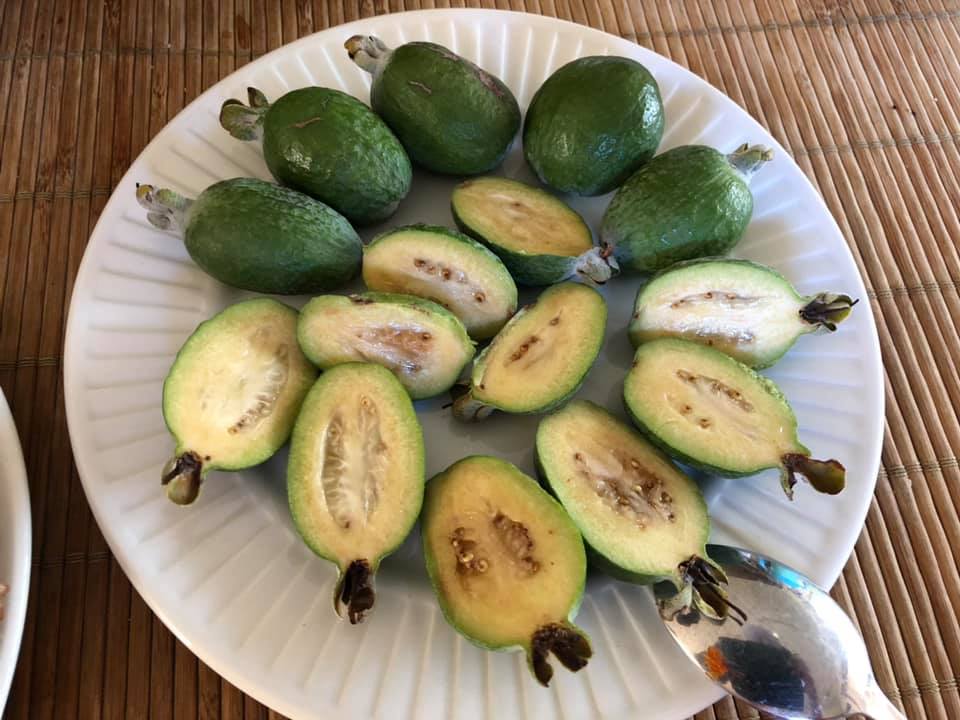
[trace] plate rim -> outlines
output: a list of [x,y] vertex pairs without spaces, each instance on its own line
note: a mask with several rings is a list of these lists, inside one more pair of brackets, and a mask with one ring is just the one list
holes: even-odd
[[32,521],[28,482],[23,454],[12,412],[1,388],[0,391],[0,482],[3,486],[1,495],[9,496],[11,500],[9,511],[13,521],[11,525],[15,549],[13,560],[13,577],[0,579],[11,588],[4,602],[5,609],[3,641],[0,645],[0,715],[2,715],[8,699],[21,648],[30,589],[32,557]]
[[[180,116],[192,111],[212,95],[221,94],[237,74],[267,65],[282,55],[309,45],[325,34],[356,32],[368,24],[382,21],[386,17],[402,17],[414,22],[419,18],[449,16],[451,21],[472,15],[501,16],[508,23],[518,22],[570,30],[583,34],[603,36],[608,42],[629,44],[644,54],[649,53],[672,66],[673,70],[701,86],[701,90],[751,124],[766,136],[776,155],[793,165],[841,243],[856,271],[856,293],[867,300],[864,313],[869,346],[863,357],[868,358],[872,376],[868,384],[878,388],[877,413],[865,443],[870,474],[866,479],[870,489],[859,498],[855,515],[857,522],[848,525],[842,535],[848,551],[831,556],[812,580],[827,590],[836,582],[854,550],[874,494],[881,462],[885,407],[882,358],[876,322],[861,270],[846,239],[820,193],[793,157],[750,112],[704,78],[657,51],[600,29],[565,19],[521,11],[481,8],[434,8],[376,15],[329,27],[285,44],[236,69],[203,91],[169,120],[132,160],[102,209],[87,243],[98,235],[111,207],[120,201],[120,194],[131,182],[130,176],[139,159],[173,132],[172,127]],[[237,672],[215,652],[207,652],[202,643],[195,643],[182,628],[169,617],[162,606],[144,590],[150,587],[132,555],[128,555],[121,533],[110,524],[104,524],[103,509],[93,502],[85,479],[91,471],[92,459],[77,451],[79,432],[77,428],[84,418],[74,390],[82,384],[76,376],[76,363],[70,360],[80,332],[76,300],[91,278],[91,257],[86,247],[72,289],[64,341],[64,397],[68,430],[75,464],[92,513],[112,552],[133,587],[152,611],[176,637],[202,661],[222,677],[263,704],[290,717],[295,717],[300,708],[280,695],[271,693],[266,684]],[[718,686],[705,686],[704,692],[690,694],[686,702],[677,704],[678,718],[690,716],[721,700],[727,694]]]

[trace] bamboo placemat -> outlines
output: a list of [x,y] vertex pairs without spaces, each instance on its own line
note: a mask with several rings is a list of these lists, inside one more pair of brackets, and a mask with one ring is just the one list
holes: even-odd
[[[960,467],[960,372],[960,271],[958,202],[960,198],[960,2],[916,0],[483,0],[479,5],[559,16],[634,40],[673,59],[720,88],[765,125],[792,154],[826,199],[857,259],[877,318],[886,372],[887,422],[882,471],[865,528],[834,594],[864,632],[880,684],[912,719],[960,719],[960,573]],[[302,35],[368,15],[435,6],[434,0],[313,0],[205,0],[87,0],[20,2],[0,1],[0,383],[13,408],[27,461],[33,507],[34,557],[29,610],[20,661],[6,715],[11,720],[79,718],[279,718],[207,669],[152,615],[113,559],[89,511],[72,459],[63,408],[62,335],[72,284],[87,238],[115,183],[150,138],[190,100],[236,67]],[[702,720],[758,717],[747,708],[728,700],[696,716]]]

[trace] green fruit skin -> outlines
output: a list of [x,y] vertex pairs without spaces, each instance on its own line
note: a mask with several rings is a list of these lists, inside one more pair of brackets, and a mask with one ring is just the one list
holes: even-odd
[[[217,333],[221,322],[265,307],[271,307],[279,313],[297,315],[297,310],[270,298],[255,298],[231,305],[213,317],[201,323],[190,336],[178,352],[163,384],[162,393],[162,409],[165,425],[176,441],[175,456],[193,449],[185,445],[168,419],[170,405],[176,401],[178,378],[178,362],[189,355],[192,349],[204,342],[208,335]],[[276,442],[252,451],[240,461],[232,463],[222,462],[204,463],[201,473],[204,478],[210,470],[224,470],[229,471],[240,470],[255,466],[269,459],[287,442],[293,429],[296,418],[296,410],[287,421],[284,430],[277,435]],[[316,372],[310,372],[299,379],[301,400],[306,396],[316,376]]]
[[530,166],[543,182],[559,191],[591,196],[611,192],[654,155],[662,137],[664,125],[663,105],[655,78],[639,63],[623,57],[596,56],[580,58],[565,65],[552,74],[536,92],[527,112],[523,135],[524,154]]
[[192,259],[211,276],[228,285],[256,292],[283,294],[298,294],[322,292],[342,285],[356,275],[361,263],[362,247],[360,239],[346,219],[324,204],[298,192],[256,179],[237,178],[219,182],[204,190],[189,208],[185,220],[185,245]]
[[[440,482],[453,466],[429,479],[423,503],[421,529],[422,544],[427,572],[445,620],[459,633],[473,644],[483,649],[493,651],[526,650],[526,645],[498,645],[485,642],[480,638],[463,633],[455,622],[455,614],[447,601],[446,597],[440,590],[439,584],[440,572],[436,558],[429,550],[427,539],[427,524],[434,513],[442,512],[442,508],[435,507],[432,494],[429,490],[432,483]],[[515,471],[516,478],[538,484],[511,463],[490,456],[472,455],[461,459],[457,463],[480,460],[489,461],[495,466],[506,466]],[[581,606],[586,582],[586,571],[566,619],[571,625]],[[560,512],[566,516],[566,512],[553,495],[546,493],[549,500],[557,505]],[[588,637],[582,629],[576,628],[584,637]],[[582,564],[586,568],[586,554]]]
[[384,220],[392,214],[410,189],[412,174],[411,164],[400,142],[383,121],[364,104],[346,93],[327,88],[309,87],[287,93],[271,105],[264,119],[263,152],[267,166],[278,181],[322,201],[357,224],[367,224]]
[[[804,298],[798,294],[790,282],[781,274],[772,268],[749,260],[733,258],[705,257],[680,262],[672,265],[659,272],[639,289],[634,304],[635,312],[643,301],[646,293],[655,289],[654,283],[661,277],[676,270],[701,265],[705,266],[723,264],[746,267],[771,275],[794,295],[800,304]],[[798,334],[791,342],[780,347],[774,352],[757,358],[750,366],[755,369],[763,369],[772,366],[792,348],[799,336]],[[642,343],[634,328],[634,323],[632,320],[628,331],[631,344],[636,348]],[[816,325],[811,324],[806,332],[812,332],[816,330]]]
[[545,286],[560,282],[574,275],[577,257],[546,254],[533,254],[514,251],[497,244],[475,232],[458,214],[455,206],[451,207],[456,226],[463,232],[486,244],[500,259],[516,282],[528,286]]
[[[624,388],[624,407],[636,427],[656,446],[681,463],[700,470],[729,478],[747,477],[768,469],[780,468],[777,464],[761,466],[745,470],[735,470],[706,463],[691,455],[683,449],[666,443],[646,425],[630,403],[628,388],[632,377],[628,374]],[[692,351],[709,353],[739,367],[741,371],[748,375],[767,393],[777,399],[783,408],[783,421],[793,427],[792,440],[798,453],[809,455],[809,450],[798,441],[796,418],[785,396],[772,380],[761,375],[753,369],[717,350],[684,340],[676,339],[664,339],[641,345],[637,353],[643,352],[655,343],[671,342],[680,343],[690,347]]]
[[752,214],[753,198],[747,182],[719,151],[705,146],[680,146],[657,156],[639,170],[619,189],[605,212],[601,227],[601,245],[612,249],[622,271],[654,273],[680,261],[710,255],[723,255],[741,239]]
[[[323,373],[307,394],[304,405],[310,402],[312,397],[321,395],[337,374],[349,372],[358,367],[363,367],[365,372],[379,372],[390,387],[392,396],[388,399],[402,408],[408,424],[413,429],[418,442],[418,461],[415,467],[409,468],[410,473],[424,477],[425,453],[422,430],[412,403],[406,391],[390,371],[380,366],[363,363],[345,363]],[[291,443],[291,453],[287,471],[288,502],[295,528],[303,541],[316,555],[335,564],[343,571],[343,558],[335,557],[327,548],[308,533],[301,530],[307,526],[301,519],[303,510],[296,500],[295,486],[304,482],[303,473],[299,471],[300,459],[295,450],[300,444],[298,438],[313,434],[316,429],[302,425],[298,422],[293,428]],[[397,541],[384,549],[377,558],[365,558],[371,562],[371,573],[375,574],[382,559],[395,551],[410,533],[417,519],[417,514],[413,512],[397,532]],[[419,487],[420,501],[415,505],[421,508],[424,489],[422,483]]]
[[439,45],[427,42],[411,42],[396,48],[374,74],[371,92],[371,105],[397,135],[414,162],[433,172],[456,175],[471,175],[489,171],[500,164],[520,126],[521,114],[515,97],[503,82],[470,62]]

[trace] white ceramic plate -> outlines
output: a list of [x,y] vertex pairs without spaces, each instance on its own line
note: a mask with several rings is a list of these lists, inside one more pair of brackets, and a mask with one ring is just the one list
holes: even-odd
[[[755,177],[756,214],[736,253],[781,269],[802,291],[836,290],[866,296],[849,250],[820,198],[784,150],[736,104],[683,68],[630,42],[584,27],[538,16],[490,11],[443,10],[385,16],[337,27],[290,44],[240,69],[188,106],[147,147],[118,186],[93,233],[76,283],[67,332],[65,373],[68,419],[76,459],[93,511],[122,566],[152,609],[202,659],[243,690],[293,718],[550,718],[683,718],[721,696],[682,655],[659,624],[648,590],[593,577],[578,621],[594,639],[596,654],[584,673],[559,672],[549,691],[529,679],[521,656],[479,651],[445,625],[427,583],[416,536],[382,566],[376,612],[358,628],[337,621],[330,606],[333,568],[310,554],[294,534],[284,499],[285,452],[250,472],[209,477],[199,503],[185,510],[169,504],[159,486],[159,469],[173,448],[160,416],[161,383],[177,349],[198,323],[244,295],[219,285],[193,265],[177,238],[149,227],[134,197],[134,182],[147,180],[194,195],[216,180],[245,174],[269,178],[258,149],[230,138],[216,123],[220,103],[256,85],[272,99],[296,87],[320,83],[368,99],[368,76],[349,61],[341,43],[353,33],[376,34],[392,46],[416,39],[443,43],[505,79],[523,107],[550,72],[577,56],[613,53],[640,59],[656,76],[666,104],[667,128],[661,149],[695,141],[730,150],[744,141],[772,145],[777,158]],[[806,336],[771,373],[794,403],[805,440],[816,456],[841,458],[848,468],[848,488],[839,497],[823,497],[802,485],[793,504],[785,500],[773,475],[706,485],[714,517],[713,540],[759,549],[798,568],[826,587],[836,579],[861,528],[878,469],[883,411],[880,354],[869,303],[863,302],[834,336]],[[532,446],[537,418],[496,416],[481,426],[453,424],[439,399],[419,405],[427,443],[429,475],[468,453],[497,453],[532,473]],[[631,355],[625,331],[638,281],[627,278],[607,285],[609,340],[581,393],[620,413],[621,382]],[[451,224],[448,203],[452,180],[421,175],[390,226],[417,221]],[[517,143],[499,172],[530,180]],[[573,202],[596,229],[607,198]]]
[[30,580],[31,560],[31,515],[25,466],[16,428],[4,395],[0,390],[0,583],[9,586],[8,594],[0,602],[4,607],[3,618],[0,622],[0,716],[2,716],[16,665],[25,619]]

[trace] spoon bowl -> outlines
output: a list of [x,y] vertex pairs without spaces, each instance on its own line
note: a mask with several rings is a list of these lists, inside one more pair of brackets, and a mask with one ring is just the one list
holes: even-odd
[[659,583],[654,589],[661,617],[676,641],[707,676],[731,694],[764,711],[787,720],[830,720],[859,715],[876,720],[904,720],[904,716],[884,695],[875,680],[863,641],[851,620],[828,594],[805,576],[780,562],[756,553],[721,545],[708,545],[708,556],[724,569],[730,583],[725,587],[731,603],[745,618],[734,611],[722,621],[712,620],[695,609],[676,611],[676,591],[671,583]]

